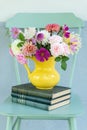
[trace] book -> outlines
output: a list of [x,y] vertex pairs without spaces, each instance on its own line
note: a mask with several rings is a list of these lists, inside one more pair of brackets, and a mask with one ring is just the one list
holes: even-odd
[[38,89],[35,87],[30,83],[25,83],[27,84],[23,84],[17,85],[12,87],[12,91],[13,93],[17,93],[26,95],[31,96],[29,95],[34,96],[45,98],[52,99],[53,99],[61,96],[66,94],[70,93],[71,89],[68,87],[59,86],[55,86],[53,89],[43,90]]
[[48,110],[49,111],[57,108],[68,104],[70,103],[70,99],[65,100],[61,102],[51,105],[40,103],[32,101],[19,98],[13,97],[12,98],[12,102],[17,103],[24,105],[31,106],[32,107],[39,108],[44,110]]
[[37,102],[44,103],[49,105],[54,104],[59,102],[70,98],[71,97],[70,93],[56,98],[52,99],[48,99],[34,96],[29,96],[28,94],[28,96],[23,94],[13,93],[12,91],[11,96],[14,97],[23,99]]

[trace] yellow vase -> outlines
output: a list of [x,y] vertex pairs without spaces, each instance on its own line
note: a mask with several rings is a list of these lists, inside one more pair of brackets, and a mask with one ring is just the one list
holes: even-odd
[[27,70],[28,76],[28,77],[30,81],[36,88],[41,89],[51,89],[59,82],[60,78],[60,76],[58,72],[56,71],[55,66],[55,62],[54,57],[50,57],[49,60],[42,62],[38,61],[35,57],[31,58],[35,63],[35,68],[31,73],[30,70],[27,64],[24,65],[25,69]]

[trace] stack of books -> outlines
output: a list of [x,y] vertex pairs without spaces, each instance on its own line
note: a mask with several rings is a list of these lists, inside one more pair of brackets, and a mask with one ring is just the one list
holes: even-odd
[[28,84],[23,84],[15,86],[12,87],[11,95],[12,97],[12,102],[18,103],[31,106],[34,107],[46,110],[52,110],[65,105],[70,103],[71,91],[72,90],[68,87],[59,86],[55,86],[53,89],[45,90],[41,90],[34,87],[31,83],[26,83]]

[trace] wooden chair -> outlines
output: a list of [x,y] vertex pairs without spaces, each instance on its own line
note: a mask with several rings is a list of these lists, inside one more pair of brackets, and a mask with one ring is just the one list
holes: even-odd
[[[15,130],[19,130],[20,128],[21,119],[36,120],[67,120],[69,124],[69,129],[72,130],[77,130],[76,123],[76,117],[80,116],[81,113],[82,115],[83,109],[83,108],[79,97],[76,95],[72,93],[71,103],[68,105],[64,106],[52,111],[45,111],[40,109],[32,108],[34,107],[25,106],[20,104],[12,103],[11,101],[11,97],[8,97],[0,106],[0,114],[7,117],[7,121],[6,130],[13,130],[15,127]],[[21,13],[17,14],[13,17],[9,19],[6,23],[6,27],[10,29],[10,28],[15,27],[21,28],[32,27],[43,28],[46,24],[51,23],[57,23],[61,25],[64,25],[65,23],[71,28],[78,28],[79,34],[81,31],[81,27],[83,27],[83,22],[80,18],[76,17],[73,13]],[[70,81],[69,83],[70,87],[72,86],[72,82],[75,66],[76,60],[76,56],[75,54],[74,58],[71,75]],[[15,68],[17,79],[17,83],[19,84],[21,83],[19,74],[17,61],[15,59]],[[16,118],[15,120],[13,119]]]

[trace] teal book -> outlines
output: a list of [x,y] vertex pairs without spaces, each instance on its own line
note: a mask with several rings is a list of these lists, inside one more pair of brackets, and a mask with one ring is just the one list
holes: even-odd
[[25,94],[23,95],[33,96],[45,98],[52,99],[62,96],[71,92],[71,89],[68,87],[59,86],[55,86],[53,89],[43,90],[38,89],[35,87],[30,83],[25,83],[27,84],[23,84],[17,85],[12,87],[12,93]]
[[69,99],[71,96],[71,94],[70,93],[59,97],[58,98],[50,99],[46,98],[48,99],[34,96],[29,96],[28,94],[28,96],[23,94],[13,93],[11,93],[12,98],[13,97],[20,98],[25,100],[36,101],[34,102],[44,103],[49,105],[57,103],[61,101]]
[[14,97],[12,97],[12,102],[17,103],[24,105],[31,106],[32,107],[39,108],[44,110],[48,110],[49,111],[57,108],[68,104],[70,103],[70,99],[65,100],[55,104],[51,105],[49,105],[41,103],[36,102],[23,99]]

